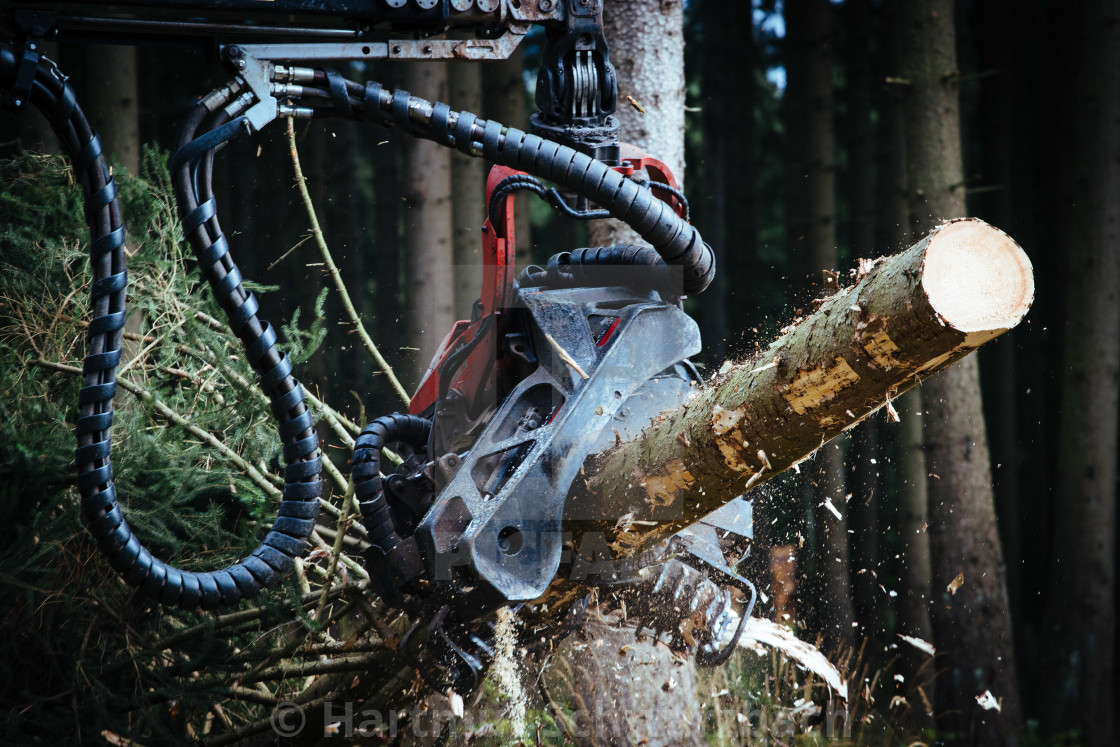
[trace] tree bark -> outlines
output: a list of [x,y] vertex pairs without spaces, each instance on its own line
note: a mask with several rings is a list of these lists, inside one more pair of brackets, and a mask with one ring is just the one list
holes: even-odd
[[90,122],[101,138],[106,157],[115,159],[132,174],[139,174],[141,149],[139,130],[139,107],[137,51],[134,47],[114,45],[93,45],[85,48],[87,78],[83,97]]
[[[454,316],[458,319],[470,319],[472,304],[479,298],[482,272],[481,243],[481,228],[486,218],[485,187],[487,164],[481,159],[471,157],[454,150],[451,157],[453,251],[454,259]],[[458,111],[483,112],[482,69],[478,64],[453,63],[448,66],[450,105]],[[498,119],[510,127],[519,124]]]
[[[849,205],[848,244],[854,257],[871,257],[875,250],[875,187],[873,134],[871,112],[870,59],[870,4],[868,0],[849,0],[844,9],[845,36],[846,40],[844,57],[847,82],[847,113],[843,120],[848,154],[848,167],[844,180]],[[868,420],[853,434],[848,471],[852,499],[849,504],[849,524],[851,528],[851,579],[853,604],[862,637],[875,641],[882,636],[882,599],[876,576],[881,575],[879,519],[881,452],[880,439],[881,419],[873,418]]]
[[[665,163],[679,182],[684,183],[684,112],[685,98],[683,19],[683,0],[640,0],[635,2],[604,2],[604,31],[610,47],[610,56],[618,76],[620,139],[644,150]],[[646,244],[634,230],[615,220],[593,222],[589,228],[591,245],[604,246],[621,243]],[[643,114],[627,102],[629,95],[645,109]]]
[[[1003,557],[997,529],[986,433],[981,402],[978,363],[974,357],[923,387],[923,403],[927,411],[926,432],[932,574],[931,585],[937,595],[932,609],[935,641],[947,673],[939,679],[936,709],[940,729],[972,744],[1017,744],[1022,726]],[[965,214],[954,24],[953,0],[923,0],[904,4],[903,76],[907,84],[906,119],[911,221],[917,231],[937,220]],[[1002,710],[986,710],[976,700],[987,690],[1002,701]],[[965,585],[957,589],[962,574]]]
[[[405,375],[401,348],[405,344],[401,321],[404,311],[404,281],[402,277],[402,212],[404,205],[399,195],[403,142],[412,138],[405,134],[392,129],[375,132],[372,157],[373,175],[373,224],[375,240],[371,261],[377,268],[374,278],[377,327],[383,354],[399,376]],[[372,412],[393,412],[400,407],[400,401],[385,377],[376,376],[374,390],[367,397],[367,408]],[[395,68],[391,67],[382,74],[383,85],[395,86],[396,82],[392,76]]]
[[[454,321],[453,304],[450,150],[439,145],[415,138],[404,140],[405,160],[404,188],[405,204],[405,241],[408,283],[406,324],[408,344],[415,349],[412,368],[413,382],[418,382],[438,346],[450,330]],[[403,85],[406,90],[433,101],[447,101],[447,62],[420,62],[406,65]]]
[[[706,292],[697,317],[705,344],[705,359],[718,367],[729,354],[732,329],[740,325],[754,295],[756,281],[749,269],[749,259],[757,254],[753,176],[738,178],[740,174],[753,175],[757,87],[754,82],[755,56],[750,5],[712,0],[703,0],[697,4],[696,17],[701,37],[694,51],[700,70],[700,88],[705,94],[700,112],[693,115],[692,123],[700,122],[708,134],[690,155],[699,165],[702,190],[693,190],[692,219],[704,228],[704,235],[714,250],[718,272]],[[733,57],[741,62],[735,65],[727,64]],[[734,89],[734,97],[724,94]],[[749,303],[734,303],[747,298]]]
[[1120,196],[1120,140],[1115,129],[1120,117],[1120,102],[1114,92],[1120,81],[1120,14],[1113,3],[1095,2],[1079,6],[1081,64],[1094,75],[1077,81],[1075,175],[1087,188],[1087,195],[1075,203],[1067,261],[1066,300],[1058,474],[1060,508],[1054,512],[1054,549],[1045,642],[1053,648],[1048,679],[1051,683],[1050,715],[1061,730],[1076,726],[1089,745],[1115,745],[1116,526],[1118,395],[1120,363],[1120,232],[1116,220],[1116,206]]
[[[897,406],[901,421],[899,428],[901,487],[902,498],[898,513],[898,531],[901,538],[899,621],[902,633],[932,642],[933,634],[930,612],[931,602],[931,570],[927,476],[923,424],[924,416],[920,389],[913,389],[900,398]],[[904,656],[908,681],[913,683],[926,660],[926,655],[918,651],[915,657],[908,653]],[[926,696],[932,698],[932,683],[926,686]]]
[[[837,291],[836,281],[823,282],[838,265],[835,213],[836,209],[829,6],[828,0],[788,0],[786,10],[789,64],[787,91],[791,103],[785,114],[800,121],[790,133],[790,150],[802,156],[794,166],[797,195],[795,220],[804,228],[793,238],[806,261],[806,269],[816,297]],[[817,574],[811,579],[817,627],[834,643],[844,648],[852,646],[854,614],[852,601],[849,563],[848,506],[846,500],[845,459],[840,443],[824,451],[810,467],[806,491],[816,531]],[[829,501],[842,510],[835,513],[826,507]]]
[[[921,387],[916,387],[899,398],[895,405],[902,420],[896,442],[895,458],[900,479],[895,517],[900,542],[897,562],[899,585],[896,607],[899,629],[905,634],[933,642],[933,624],[930,617],[930,533],[928,529],[928,499]],[[909,240],[909,207],[907,203],[906,163],[906,132],[903,107],[904,88],[901,68],[903,39],[902,13],[896,2],[885,8],[887,35],[884,65],[880,72],[878,191],[878,241],[885,246],[905,246]],[[905,694],[920,687],[925,701],[912,703],[923,728],[934,729],[932,706],[936,693],[935,670],[926,654],[908,646],[901,651],[904,682],[899,684],[899,694]],[[890,443],[883,428],[884,441]]]
[[[507,60],[485,65],[483,76],[483,93],[485,101],[485,110],[481,113],[505,125],[529,131],[529,97],[525,82],[524,43]],[[532,240],[529,207],[529,201],[536,198],[525,192],[519,192],[514,194],[515,237],[516,241],[515,260],[518,267],[524,267],[532,262]]]
[[[1012,203],[1018,188],[1016,172],[1030,174],[1032,148],[1021,138],[1020,131],[1025,129],[1014,103],[1017,73],[1015,49],[1020,43],[1014,27],[1016,13],[1013,0],[999,0],[978,5],[978,34],[983,40],[977,45],[981,69],[999,69],[1007,73],[987,79],[981,87],[980,117],[982,121],[983,149],[979,169],[993,190],[968,199],[968,211],[1009,231],[1012,224]],[[999,530],[1005,557],[1011,559],[1022,557],[1023,547],[1020,528],[1024,519],[1023,500],[1018,478],[1018,465],[1022,451],[1017,398],[1020,390],[1016,367],[1017,351],[1021,346],[1020,335],[1011,335],[985,350],[981,357],[982,384],[987,417]],[[1012,561],[1006,567],[1012,620],[1023,620],[1023,567]],[[1018,652],[1025,652],[1022,643],[1018,640]]]
[[978,220],[966,219],[943,224],[904,253],[879,261],[857,284],[839,292],[769,346],[758,360],[737,366],[679,408],[661,417],[637,439],[617,446],[585,466],[586,484],[567,504],[566,529],[602,532],[618,557],[632,554],[645,544],[681,529],[743,492],[804,461],[829,440],[847,430],[892,399],[1020,322],[1033,300],[1033,277],[1028,258],[1009,236]]
[[547,684],[550,697],[565,696],[578,718],[577,724],[586,730],[579,743],[597,745],[703,745],[702,719],[697,697],[697,673],[694,661],[676,656],[667,646],[654,643],[648,636],[639,638],[634,627],[614,612],[601,616],[591,612],[579,632],[561,643],[549,669]]
[[[560,658],[569,657],[575,692],[585,705],[593,744],[703,745],[695,661],[682,662],[650,638],[637,638],[633,623],[602,623],[598,614],[589,613],[581,634],[560,644]],[[683,3],[679,0],[645,0],[627,3],[604,3],[604,25],[619,83],[621,140],[639,147],[665,163],[682,186],[684,165],[684,68]],[[627,225],[613,220],[593,222],[589,230],[592,246],[645,242]],[[625,102],[628,95],[640,103],[645,111],[644,115]]]
[[[921,387],[915,387],[895,402],[901,419],[895,454],[901,481],[897,494],[897,511],[895,517],[901,542],[897,568],[900,585],[896,608],[901,632],[932,642],[928,513],[927,474],[924,446]],[[877,238],[881,246],[902,247],[910,241],[906,162],[906,144],[903,105],[904,86],[896,81],[901,81],[902,19],[899,4],[885,6],[887,35],[884,65],[880,72],[881,90],[877,141],[879,145]],[[904,693],[918,685],[931,705],[935,696],[934,672],[925,653],[906,647],[901,652],[904,683],[900,689]],[[933,730],[932,712],[925,710],[924,705],[918,713],[923,726]],[[889,443],[883,427],[883,441]]]

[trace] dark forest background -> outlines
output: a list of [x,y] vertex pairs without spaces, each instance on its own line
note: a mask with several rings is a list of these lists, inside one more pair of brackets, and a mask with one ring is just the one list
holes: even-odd
[[[861,259],[899,252],[939,220],[966,214],[985,219],[1017,239],[1035,264],[1035,305],[1023,324],[978,352],[979,388],[954,414],[940,411],[945,390],[927,386],[895,403],[901,423],[876,416],[816,461],[806,476],[764,488],[756,503],[756,543],[750,571],[771,599],[756,613],[798,623],[800,633],[840,660],[850,652],[903,678],[892,686],[911,695],[920,686],[941,737],[984,743],[1115,744],[1116,734],[1115,564],[1118,365],[1120,361],[1120,9],[1112,2],[792,0],[692,0],[684,5],[687,92],[685,189],[695,222],[719,254],[717,284],[686,306],[702,325],[706,372],[749,355],[822,294],[830,270],[846,275]],[[485,169],[461,155],[409,146],[401,133],[349,122],[296,123],[303,165],[326,235],[359,310],[409,389],[452,321],[470,313]],[[214,182],[236,257],[246,277],[281,289],[261,296],[265,319],[310,314],[326,285],[295,188],[283,122],[229,148],[219,158]],[[117,168],[139,173],[142,144],[172,144],[180,117],[225,74],[189,50],[68,46],[50,51],[72,76]],[[533,36],[509,63],[468,66],[372,64],[345,67],[348,77],[374,79],[517,127],[527,124],[540,41]],[[393,391],[338,322],[341,311],[332,295],[323,311],[326,339],[300,375],[354,420],[399,409]],[[528,200],[518,203],[520,265],[584,244],[587,230]],[[41,119],[0,117],[3,153],[54,148]],[[972,492],[948,474],[979,459],[990,489]],[[1002,704],[1002,718],[985,726],[974,701],[987,690]],[[934,665],[898,639],[899,633],[930,641],[940,653]],[[941,158],[952,160],[959,146],[959,178],[926,181]],[[959,137],[931,147],[929,131],[959,116]],[[822,513],[823,494],[847,498],[840,527]],[[0,448],[6,479],[27,466]],[[779,609],[774,587],[791,579],[796,591]],[[6,505],[1,512],[16,527],[20,512]],[[918,713],[916,732],[935,723]]]

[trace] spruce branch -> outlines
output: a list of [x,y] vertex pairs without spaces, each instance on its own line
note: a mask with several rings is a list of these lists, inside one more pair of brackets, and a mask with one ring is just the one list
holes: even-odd
[[326,404],[312,393],[305,386],[305,397],[316,410],[318,410],[331,428],[347,446],[353,447],[354,439],[361,431],[361,427],[351,421],[338,411]]
[[[368,622],[360,624],[350,635],[349,640],[313,643],[309,643],[305,640],[296,641],[280,650],[288,652],[277,658],[287,658],[293,655],[311,658],[326,656],[336,656],[363,653],[373,653],[386,650],[385,642],[378,638],[362,638],[371,626]],[[229,664],[241,663],[258,660],[259,653],[255,651],[240,651],[229,658]]]
[[[260,470],[251,464],[211,433],[193,424],[185,417],[170,407],[150,391],[126,379],[117,379],[118,385],[143,401],[151,404],[161,416],[181,427],[213,448],[233,464],[256,485],[272,498],[279,499],[283,493]],[[44,368],[81,376],[82,372],[81,368],[39,358],[30,360],[31,364]]]
[[311,224],[311,231],[346,312],[365,346],[379,366],[400,398],[406,405],[410,403],[411,398],[401,384],[389,364],[382,355],[369,335],[354,306],[324,238],[306,183],[298,153],[293,118],[289,117],[287,124],[288,141],[297,184]]
[[[344,554],[337,556],[342,564],[346,567],[348,571],[354,574],[363,581],[369,582],[370,578],[366,569]],[[332,548],[324,540],[317,530],[312,531],[311,540],[316,546],[324,551],[328,554],[332,554]],[[341,512],[337,515],[341,516]]]
[[[171,634],[160,640],[148,648],[154,651],[160,651],[178,646],[185,641],[205,633],[233,627],[249,622],[258,622],[269,609],[262,606],[237,611],[217,616],[208,616],[202,622]],[[296,606],[306,608],[317,603],[319,596],[317,592],[311,592],[303,595],[296,600]],[[338,591],[331,594],[339,594],[342,592]]]
[[[258,387],[254,386],[243,376],[223,361],[210,350],[196,350],[181,344],[178,348],[180,352],[202,359],[212,366],[242,391],[248,393],[264,407],[269,407],[268,398]],[[354,429],[354,432],[360,432],[354,424],[313,395],[308,388],[304,386],[304,394],[314,412],[321,416],[341,439],[346,446],[352,448],[355,441],[347,429]],[[323,459],[324,469],[338,490],[346,491],[347,479],[329,459]],[[194,377],[189,377],[204,389],[205,382],[197,381]],[[171,373],[177,373],[172,369],[164,369]],[[276,477],[277,483],[281,481]]]
[[[240,743],[252,736],[275,730],[273,715],[270,713],[267,717],[241,726],[202,742],[203,747],[218,747]],[[323,706],[331,700],[331,696],[329,695],[301,705],[305,711]]]
[[275,695],[267,695],[258,690],[231,685],[224,689],[224,694],[230,698],[269,707],[274,707],[278,704],[279,700]]
[[[363,539],[349,534],[343,534],[343,543],[345,548],[354,553],[361,553],[371,545]],[[318,530],[326,540],[334,540],[340,535],[337,531],[328,527],[319,526]],[[350,529],[354,529],[359,526],[359,522],[352,522]]]
[[337,488],[345,494],[349,492],[352,493],[352,488],[347,479],[328,457],[322,460],[323,468]]
[[[337,572],[340,559],[343,555],[343,543],[351,518],[351,498],[354,494],[354,485],[352,480],[347,483],[344,495],[342,509],[337,521],[336,536],[331,551],[330,561],[327,573],[328,579],[333,578]],[[320,601],[315,617],[322,625],[327,602],[327,595],[331,585],[327,583],[322,587]]]
[[295,557],[293,572],[295,580],[300,592],[305,595],[311,595],[312,593],[306,571],[306,563],[302,557]]

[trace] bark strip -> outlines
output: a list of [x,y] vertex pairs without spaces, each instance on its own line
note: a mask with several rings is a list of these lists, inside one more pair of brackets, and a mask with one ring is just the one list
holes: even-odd
[[945,222],[908,250],[865,267],[858,282],[825,300],[815,312],[791,327],[756,360],[735,367],[676,410],[663,414],[640,437],[593,458],[585,468],[586,479],[566,509],[566,529],[603,532],[616,556],[629,556],[646,543],[672,534],[749,489],[804,461],[827,441],[849,429],[894,398],[1020,322],[1033,301],[1034,287],[1030,262],[1019,246],[1003,232],[975,218]]

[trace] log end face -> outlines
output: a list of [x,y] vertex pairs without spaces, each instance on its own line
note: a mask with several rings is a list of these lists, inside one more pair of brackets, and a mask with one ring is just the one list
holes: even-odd
[[941,224],[930,239],[923,265],[922,286],[931,306],[946,325],[971,336],[992,336],[1016,326],[1029,310],[1034,298],[1034,281],[1032,263],[1018,244],[1004,232],[979,219],[960,219]]

